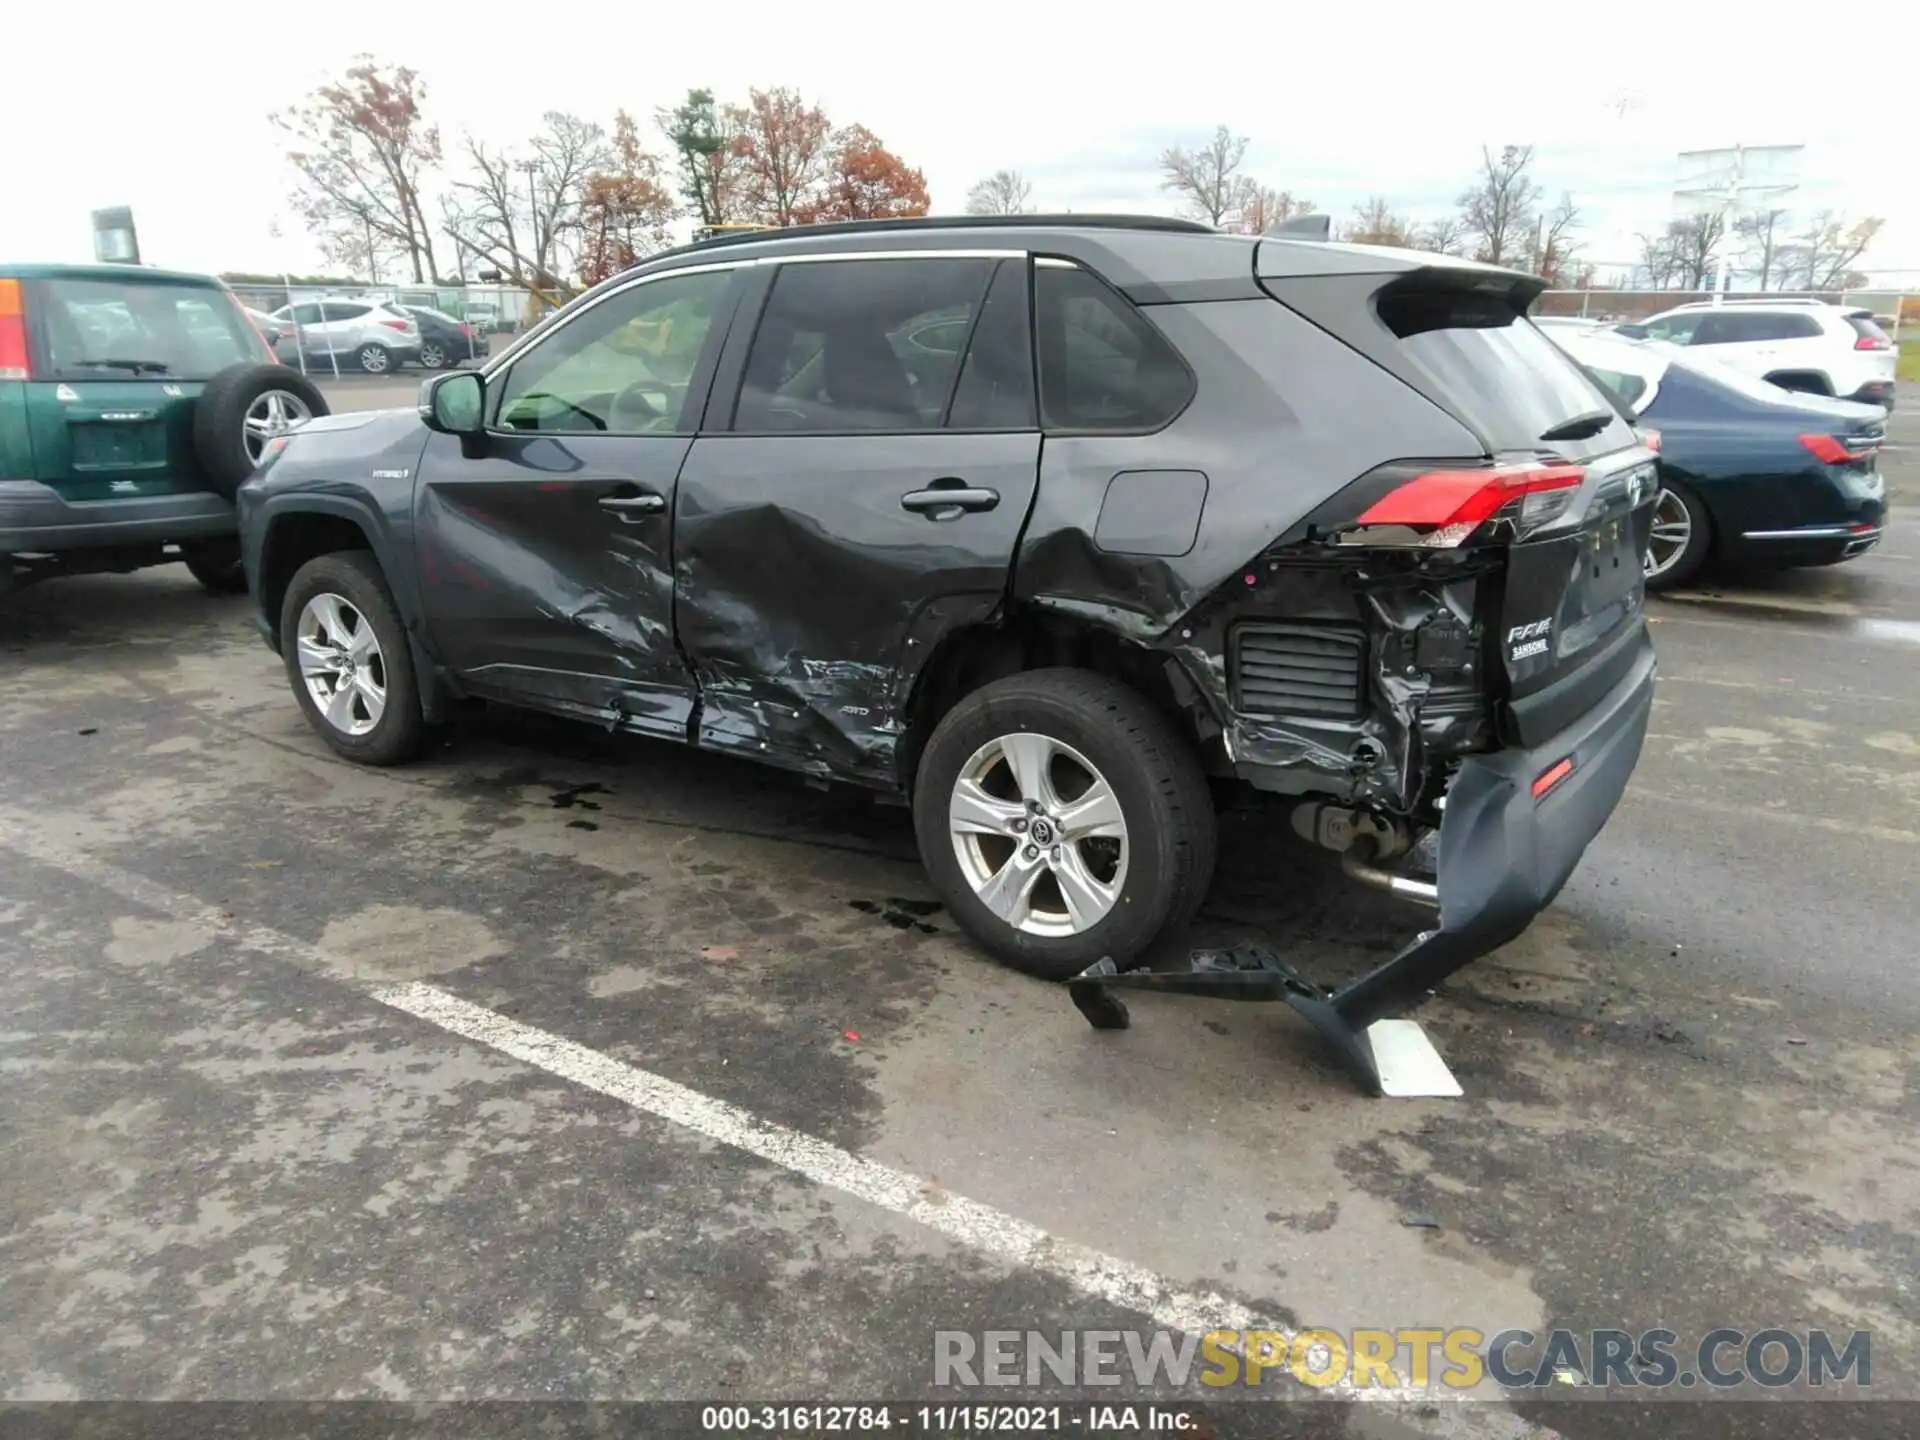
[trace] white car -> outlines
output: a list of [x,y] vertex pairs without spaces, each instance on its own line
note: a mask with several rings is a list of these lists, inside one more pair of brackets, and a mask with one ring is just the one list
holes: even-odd
[[1724,365],[1788,389],[1894,407],[1897,360],[1895,347],[1868,310],[1807,299],[1738,300],[1722,304],[1698,303],[1680,306],[1623,329],[1623,333],[1703,350]]
[[352,368],[372,374],[388,374],[405,363],[419,363],[422,339],[417,321],[401,310],[371,301],[331,297],[282,307],[270,317],[283,333],[275,351],[285,363],[299,365],[303,353],[307,369]]

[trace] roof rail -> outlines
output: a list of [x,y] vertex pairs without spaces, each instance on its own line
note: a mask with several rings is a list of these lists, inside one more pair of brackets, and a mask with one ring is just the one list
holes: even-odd
[[790,227],[773,227],[714,235],[649,256],[642,263],[651,263],[665,257],[775,239],[950,229],[1047,228],[1085,228],[1209,234],[1221,233],[1203,223],[1167,216],[1098,213],[1086,214],[1067,213],[994,216],[934,216],[840,222]]

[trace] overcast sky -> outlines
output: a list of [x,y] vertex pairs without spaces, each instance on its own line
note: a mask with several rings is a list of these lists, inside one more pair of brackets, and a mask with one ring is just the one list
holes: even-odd
[[[885,3],[571,4],[505,7],[482,3],[165,6],[108,0],[65,11],[27,1],[47,28],[84,25],[88,39],[64,60],[8,22],[13,60],[0,87],[0,133],[9,139],[0,212],[0,259],[91,259],[90,210],[130,204],[150,263],[205,270],[314,270],[321,262],[285,204],[291,178],[268,117],[365,53],[419,70],[449,148],[463,131],[503,144],[531,133],[549,108],[609,120],[619,106],[646,117],[697,85],[743,99],[748,86],[795,85],[841,122],[860,120],[927,177],[936,211],[958,211],[972,182],[999,166],[1024,171],[1039,209],[1171,211],[1154,161],[1167,144],[1200,142],[1221,122],[1253,138],[1248,171],[1343,218],[1371,193],[1418,219],[1450,209],[1484,144],[1534,143],[1539,181],[1554,196],[1569,189],[1585,215],[1585,255],[1603,264],[1632,262],[1635,236],[1669,219],[1678,151],[1732,145],[1806,144],[1797,206],[1885,216],[1887,227],[1863,264],[1920,288],[1920,141],[1890,69],[1920,38],[1920,6],[1878,9],[1854,51],[1791,39],[1760,5],[1673,0],[1654,8],[1338,5],[1301,8],[1189,0],[1170,6]],[[551,17],[545,31],[522,29],[525,16]]]

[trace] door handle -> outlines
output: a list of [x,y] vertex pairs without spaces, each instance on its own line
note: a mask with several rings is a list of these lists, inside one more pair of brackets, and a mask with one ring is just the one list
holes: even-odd
[[614,513],[620,520],[630,522],[644,516],[663,513],[668,506],[664,495],[649,492],[632,495],[602,497],[598,502],[600,507]]
[[972,487],[956,480],[944,483],[938,482],[928,488],[909,492],[901,497],[902,508],[937,520],[957,518],[961,513],[990,511],[998,505],[1000,497],[997,491],[982,487]]

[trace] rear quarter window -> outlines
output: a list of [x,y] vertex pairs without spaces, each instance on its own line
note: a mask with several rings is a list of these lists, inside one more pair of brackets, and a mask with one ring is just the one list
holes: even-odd
[[57,278],[34,282],[29,314],[32,332],[42,355],[35,372],[60,380],[132,378],[203,380],[234,364],[263,362],[262,343],[229,293],[213,286],[132,283],[117,279]]
[[1164,427],[1184,409],[1194,393],[1193,375],[1177,351],[1130,302],[1088,271],[1058,263],[1037,265],[1034,275],[1034,304],[1042,423],[1049,430],[1144,432]]

